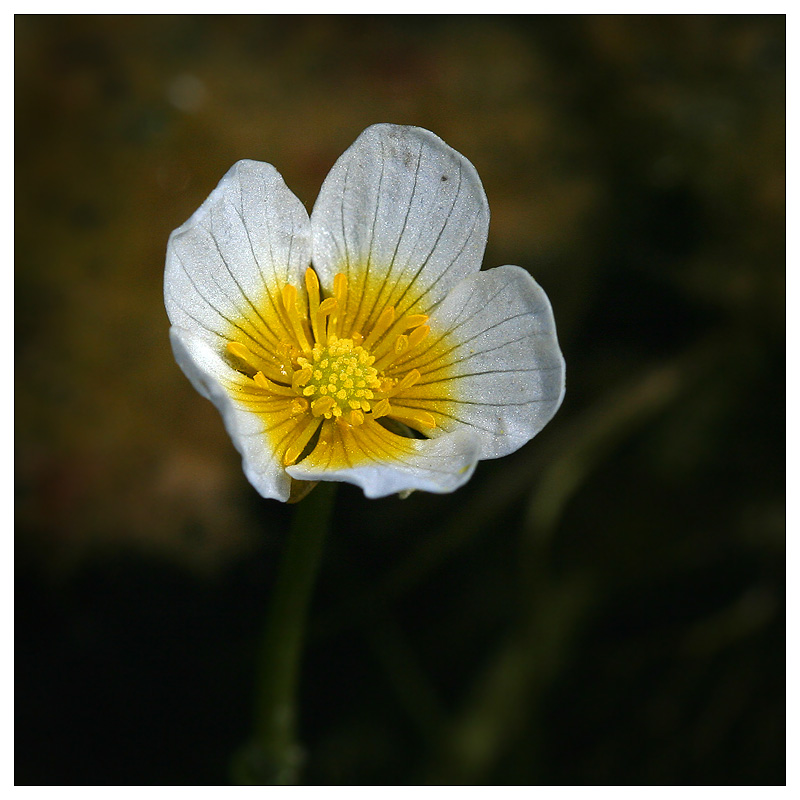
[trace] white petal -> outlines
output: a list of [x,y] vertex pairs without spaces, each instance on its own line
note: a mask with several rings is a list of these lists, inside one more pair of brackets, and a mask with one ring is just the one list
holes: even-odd
[[468,428],[481,442],[481,459],[501,457],[516,450],[536,435],[554,415],[562,402],[565,386],[565,363],[559,348],[551,306],[545,293],[523,268],[506,265],[465,278],[435,311],[430,321],[432,331],[446,331],[441,340],[448,352],[446,357],[432,360],[423,355],[407,364],[422,371],[422,380],[403,395],[408,405],[429,410],[437,420],[437,430],[450,431]]
[[336,272],[348,274],[350,300],[347,313],[356,329],[363,329],[387,305],[394,305],[399,313],[428,313],[461,278],[480,269],[487,237],[489,210],[483,187],[473,165],[431,132],[416,127],[381,124],[369,127],[339,159],[326,178],[312,213],[314,264],[325,287],[330,288]]
[[309,481],[322,480],[347,482],[361,487],[368,498],[377,498],[412,490],[418,490],[441,494],[452,492],[468,481],[474,471],[478,459],[479,443],[468,431],[460,431],[432,440],[408,440],[410,452],[400,458],[386,459],[376,458],[361,462],[356,466],[336,469],[326,468],[324,463],[314,463],[314,454],[302,462],[286,469],[287,473],[296,479]]
[[244,159],[236,163],[222,179],[216,188],[187,222],[172,233],[168,245],[165,278],[165,303],[171,323],[213,340],[250,319],[256,336],[263,335],[265,324],[257,311],[279,289],[279,284],[289,281],[301,287],[303,274],[310,262],[310,223],[304,206],[287,187],[273,165]]
[[262,496],[283,501],[288,500],[291,483],[279,460],[267,445],[267,439],[263,420],[232,398],[229,389],[241,380],[241,376],[224,362],[213,347],[203,338],[185,330],[173,326],[170,330],[170,337],[176,361],[190,380],[197,391],[212,402],[221,412],[227,432],[243,458],[243,469],[247,478]]

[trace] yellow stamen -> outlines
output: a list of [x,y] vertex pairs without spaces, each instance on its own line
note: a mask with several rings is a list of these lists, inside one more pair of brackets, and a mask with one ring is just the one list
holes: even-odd
[[308,375],[307,384],[302,389],[302,395],[312,398],[312,410],[316,408],[316,399],[325,398],[329,401],[322,405],[326,417],[332,415],[338,417],[346,410],[353,409],[368,411],[376,389],[380,386],[377,372],[373,365],[374,359],[364,348],[354,344],[351,339],[341,339],[330,333],[328,344],[316,343],[309,357],[302,356],[297,359],[304,379]]
[[316,313],[316,323],[315,338],[317,342],[323,345],[327,343],[328,325],[327,318],[338,308],[338,302],[336,298],[330,297],[321,302]]
[[320,286],[318,278],[314,270],[309,267],[305,273],[305,283],[308,295],[309,313],[309,317],[313,333],[313,337],[317,342],[319,339],[319,334],[317,326],[317,313],[320,303]]
[[392,405],[388,416],[401,422],[414,429],[425,428],[436,428],[436,423],[435,418],[428,412],[418,409],[414,409],[401,406]]
[[411,387],[419,381],[421,377],[421,373],[416,369],[412,369],[389,391],[389,396],[395,396],[400,392]]
[[248,348],[244,345],[238,342],[228,342],[226,346],[228,352],[245,362],[250,363],[252,355]]
[[342,334],[346,312],[347,302],[347,276],[343,273],[337,273],[334,278],[333,291],[333,295],[337,302],[336,312],[332,316],[330,329],[337,335]]
[[402,317],[395,323],[384,337],[382,342],[375,348],[373,348],[377,359],[380,360],[388,353],[392,351],[394,347],[395,338],[409,330],[415,329],[427,322],[429,316],[421,314],[415,314]]
[[383,398],[374,405],[372,409],[372,417],[375,419],[388,415],[391,409],[389,399]]
[[283,286],[282,297],[284,308],[288,316],[291,328],[294,333],[301,350],[304,352],[310,351],[311,347],[299,314],[297,306],[297,288],[290,284]]
[[257,371],[258,367],[256,363],[256,358],[252,352],[244,345],[238,342],[232,341],[226,344],[226,349],[229,354],[233,356],[241,362],[243,366],[247,368],[247,371]]
[[294,370],[292,364],[293,359],[297,349],[290,344],[285,342],[281,342],[278,347],[277,355],[278,359],[278,369],[280,380],[290,380]]
[[[334,275],[331,296],[323,297],[320,280],[311,266],[304,273],[303,284],[282,286],[276,309],[283,339],[263,354],[258,344],[254,350],[238,341],[227,342],[225,354],[234,368],[250,378],[241,388],[257,412],[275,416],[270,425],[289,423],[291,427],[283,446],[283,463],[288,466],[297,462],[312,445],[318,455],[335,445],[358,456],[372,436],[382,434],[379,427],[364,423],[388,417],[423,433],[436,427],[436,416],[426,410],[406,407],[404,403],[415,403],[415,392],[407,391],[422,379],[419,369],[409,369],[423,351],[417,349],[431,332],[426,314],[408,314],[398,319],[395,306],[378,307],[374,324],[364,328],[352,317],[359,295],[355,297],[348,316],[348,281],[344,272]],[[367,291],[359,284],[358,291]]]
[[392,306],[387,306],[381,313],[372,330],[369,334],[364,342],[363,346],[368,349],[372,347],[378,340],[391,326],[394,321],[395,315],[395,308]]
[[283,461],[284,465],[288,466],[294,463],[300,456],[304,449],[318,429],[322,421],[317,417],[312,417],[305,426],[299,429],[299,432],[294,440],[287,448],[284,454]]
[[295,397],[296,393],[291,387],[282,385],[269,380],[264,376],[263,372],[259,371],[252,377],[257,386],[265,390],[277,394]]
[[309,404],[307,400],[297,396],[292,402],[290,408],[290,412],[292,416],[298,416],[307,412],[309,408]]
[[335,404],[335,400],[329,396],[325,396],[315,399],[311,404],[311,409],[312,413],[315,417],[324,416],[327,418],[331,418],[331,412]]
[[405,317],[406,324],[404,330],[410,330],[418,327],[428,322],[429,316],[424,314],[416,314],[414,315],[409,315]]
[[301,387],[305,386],[312,377],[312,371],[310,367],[308,367],[295,371],[292,376],[292,388],[297,392],[301,391]]
[[416,347],[427,337],[430,332],[430,326],[426,325],[421,325],[412,331],[409,336],[409,350],[413,350]]
[[376,363],[376,369],[385,370],[389,365],[400,357],[409,347],[409,336],[401,333],[395,340],[393,349],[379,358]]

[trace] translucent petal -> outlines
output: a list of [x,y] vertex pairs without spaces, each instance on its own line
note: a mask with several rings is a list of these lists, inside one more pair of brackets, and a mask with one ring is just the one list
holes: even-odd
[[310,261],[310,222],[304,208],[271,164],[245,160],[236,163],[221,180],[217,187],[187,222],[172,233],[168,244],[165,277],[165,303],[171,323],[210,340],[229,340],[232,331],[256,353],[269,354],[284,334],[275,321],[277,313],[266,319],[261,310],[275,306],[280,300],[279,291],[286,281],[302,286],[302,276]]
[[305,460],[286,469],[294,479],[344,481],[361,487],[368,498],[376,498],[411,490],[421,490],[434,493],[446,493],[454,491],[469,480],[478,461],[479,442],[467,431],[460,431],[432,440],[407,439],[390,432],[375,422],[370,421],[356,427],[344,426],[334,422],[326,423],[317,447]]
[[238,398],[248,391],[242,385],[245,379],[225,362],[209,342],[189,331],[173,326],[169,333],[176,360],[197,391],[212,402],[220,411],[227,431],[243,459],[243,469],[247,478],[263,497],[287,501],[292,483],[282,467],[281,455],[286,447],[269,447],[270,438],[281,438],[275,434],[285,428],[285,436],[290,436],[297,426],[286,411],[281,410],[287,406],[279,401],[272,401],[273,412],[258,414]]
[[555,414],[562,402],[565,385],[565,364],[558,344],[552,310],[547,296],[530,275],[519,267],[505,266],[478,273],[465,279],[448,296],[431,317],[431,341],[428,350],[403,364],[404,368],[420,370],[421,379],[392,403],[432,412],[440,431],[470,430],[481,442],[480,459],[495,458],[513,452],[535,436]]
[[472,164],[431,132],[415,127],[380,124],[368,128],[338,160],[325,180],[312,214],[314,264],[323,285],[330,291],[335,273],[344,272],[348,277],[347,327],[351,330],[367,330],[386,306],[395,306],[398,316],[408,313],[428,313],[463,277],[479,270],[487,238],[489,210],[482,184]]

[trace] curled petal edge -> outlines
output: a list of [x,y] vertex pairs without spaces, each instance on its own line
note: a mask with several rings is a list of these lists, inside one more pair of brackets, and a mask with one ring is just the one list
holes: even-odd
[[170,339],[176,361],[199,394],[212,402],[221,414],[226,429],[242,459],[243,470],[248,480],[263,497],[287,502],[291,489],[291,480],[277,459],[264,444],[263,424],[257,416],[236,403],[222,384],[223,380],[234,383],[241,377],[218,356],[206,341],[183,329],[173,326],[170,330]]

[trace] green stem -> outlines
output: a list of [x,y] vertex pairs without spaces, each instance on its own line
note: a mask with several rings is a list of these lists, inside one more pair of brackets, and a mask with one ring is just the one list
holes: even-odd
[[254,739],[237,757],[234,767],[236,782],[249,785],[292,784],[297,782],[302,759],[302,751],[297,736],[297,686],[308,610],[334,502],[336,484],[324,481],[297,506],[273,592],[264,638],[258,677]]

